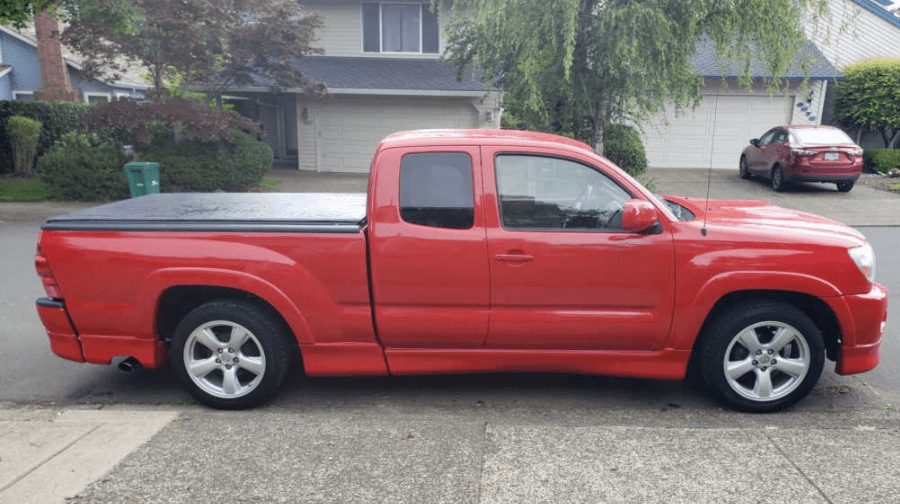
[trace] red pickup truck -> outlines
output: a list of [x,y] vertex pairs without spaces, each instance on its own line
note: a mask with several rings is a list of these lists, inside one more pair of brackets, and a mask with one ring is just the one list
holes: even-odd
[[837,374],[859,373],[876,367],[886,321],[887,291],[874,281],[875,253],[861,233],[834,221],[756,201],[722,201],[656,196],[582,143],[556,136],[526,132],[463,130],[402,132],[383,139],[372,161],[368,194],[164,194],[143,196],[51,218],[42,227],[35,264],[48,296],[36,302],[55,354],[74,361],[107,364],[116,356],[129,356],[123,364],[157,368],[168,362],[199,401],[217,408],[247,408],[266,400],[278,389],[297,351],[306,375],[398,375],[521,371],[577,373],[682,380],[690,367],[719,399],[742,411],[772,411],[791,405],[808,393],[820,376],[826,358],[836,361]]

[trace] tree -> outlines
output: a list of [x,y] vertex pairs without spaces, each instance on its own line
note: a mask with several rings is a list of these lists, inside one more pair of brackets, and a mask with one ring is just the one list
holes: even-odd
[[35,1],[19,0],[0,0],[0,24],[10,24],[18,28],[23,28],[26,22],[31,21],[36,13],[47,7],[54,5],[56,1],[48,0],[39,0]]
[[843,72],[844,79],[837,82],[835,90],[835,119],[841,124],[848,127],[865,128],[880,132],[886,148],[893,148],[900,137],[900,60],[875,59],[847,67]]
[[173,97],[160,102],[141,104],[129,99],[118,100],[91,107],[81,120],[80,129],[88,133],[106,131],[118,134],[126,134],[137,143],[147,143],[152,139],[156,125],[163,124],[172,130],[178,138],[193,139],[205,142],[221,140],[233,143],[232,130],[236,128],[256,135],[263,133],[258,125],[234,112],[216,110],[204,105],[197,101],[180,97]]
[[774,77],[769,84],[774,88],[791,67],[800,44],[805,40],[800,21],[803,9],[825,10],[824,1],[733,0],[454,0],[448,31],[447,59],[454,64],[460,77],[464,70],[474,66],[483,69],[483,79],[503,87],[505,107],[528,127],[569,134],[593,145],[601,153],[604,125],[627,120],[638,121],[660,111],[669,101],[682,108],[699,103],[702,77],[693,71],[692,58],[702,37],[709,37],[723,61],[733,61],[741,69],[740,84],[750,86],[750,67],[755,58],[766,66]]
[[64,41],[84,54],[83,74],[89,78],[100,75],[103,68],[116,72],[124,70],[126,64],[138,62],[147,68],[154,87],[151,98],[159,102],[167,97],[166,82],[177,73],[183,74],[187,81],[207,84],[219,93],[227,85],[257,85],[298,87],[312,93],[324,93],[324,86],[310,82],[288,60],[322,52],[310,45],[321,22],[317,16],[306,14],[296,0],[221,0],[214,2],[203,0],[80,0],[77,9],[68,10],[70,23],[63,33]]

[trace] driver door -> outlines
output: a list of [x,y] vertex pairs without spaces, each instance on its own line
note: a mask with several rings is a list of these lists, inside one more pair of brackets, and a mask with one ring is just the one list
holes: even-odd
[[633,196],[607,174],[591,165],[577,160],[483,150],[483,159],[494,166],[484,172],[493,176],[485,180],[486,194],[498,194],[498,200],[486,203],[488,252],[491,265],[491,306],[487,348],[596,349],[650,350],[663,348],[669,330],[674,301],[674,249],[672,235],[663,226],[658,233],[632,233],[621,230],[621,208]]

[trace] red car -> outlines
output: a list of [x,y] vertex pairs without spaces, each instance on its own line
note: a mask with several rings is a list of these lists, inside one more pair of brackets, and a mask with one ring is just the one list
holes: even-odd
[[827,182],[836,183],[838,191],[849,192],[861,174],[863,149],[840,129],[827,126],[786,126],[772,128],[760,138],[750,140],[750,145],[744,149],[740,158],[739,171],[741,178],[747,179],[754,175],[759,175],[770,178],[774,191],[783,191],[791,182]]

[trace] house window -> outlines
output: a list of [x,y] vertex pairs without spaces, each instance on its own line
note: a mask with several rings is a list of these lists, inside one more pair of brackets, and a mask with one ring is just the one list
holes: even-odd
[[31,91],[13,91],[13,99],[20,101],[34,101],[34,93]]
[[437,14],[431,11],[428,4],[413,3],[363,2],[362,6],[363,30],[363,52],[400,53],[428,53],[435,54],[439,51]]
[[89,105],[95,105],[110,102],[110,96],[108,93],[88,92],[84,92],[86,103]]

